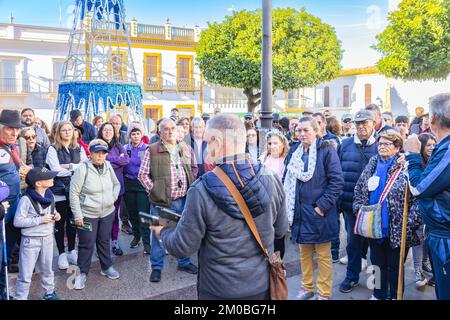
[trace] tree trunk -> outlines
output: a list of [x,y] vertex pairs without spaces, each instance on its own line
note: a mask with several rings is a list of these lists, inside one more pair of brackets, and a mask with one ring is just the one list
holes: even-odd
[[244,88],[244,93],[247,97],[248,101],[247,102],[248,108],[248,112],[250,112],[254,113],[254,111],[259,104],[260,106],[261,100],[261,92],[254,93],[255,88],[246,88],[245,90]]

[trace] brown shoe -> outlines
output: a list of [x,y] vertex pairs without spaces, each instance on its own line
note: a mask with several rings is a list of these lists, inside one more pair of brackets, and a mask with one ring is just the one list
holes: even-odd
[[127,224],[129,223],[126,223],[122,224],[122,226],[121,231],[126,234],[130,235],[134,235],[133,234],[132,228]]

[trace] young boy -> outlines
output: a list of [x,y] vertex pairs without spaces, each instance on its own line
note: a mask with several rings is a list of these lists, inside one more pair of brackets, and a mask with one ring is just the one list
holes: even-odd
[[55,291],[54,282],[54,274],[52,269],[53,251],[54,221],[59,221],[61,218],[59,214],[55,212],[55,203],[53,194],[49,188],[53,186],[53,180],[57,174],[44,168],[35,168],[30,171],[26,177],[26,181],[28,188],[26,192],[20,201],[14,219],[14,226],[21,229],[22,238],[20,248],[19,269],[19,273],[16,285],[16,291],[15,300],[27,300],[33,273],[37,263],[40,272],[41,284],[45,291],[44,300],[60,300]]

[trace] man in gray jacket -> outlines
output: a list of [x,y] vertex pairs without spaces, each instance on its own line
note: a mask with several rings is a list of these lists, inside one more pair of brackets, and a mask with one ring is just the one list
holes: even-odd
[[[213,172],[209,172],[196,181],[188,191],[185,208],[181,219],[176,228],[151,227],[162,240],[166,249],[173,255],[179,257],[187,257],[199,251],[198,299],[203,300],[230,299],[257,300],[270,300],[269,275],[269,266],[235,201],[226,187]],[[248,155],[245,154],[245,129],[239,118],[233,115],[220,114],[208,121],[205,137],[207,144],[209,160],[219,166],[229,176],[244,198],[249,208],[264,244],[271,254],[274,250],[274,240],[283,238],[288,230],[288,222],[285,207],[285,196],[281,181],[264,166],[260,164],[252,164]]]

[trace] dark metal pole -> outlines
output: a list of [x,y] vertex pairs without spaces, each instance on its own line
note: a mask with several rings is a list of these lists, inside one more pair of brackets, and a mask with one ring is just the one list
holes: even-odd
[[263,10],[263,23],[262,30],[263,28],[262,51],[262,74],[261,81],[262,85],[261,90],[261,128],[267,130],[272,128],[272,98],[273,100],[272,87],[273,76],[272,67],[272,7],[271,0],[262,0]]

